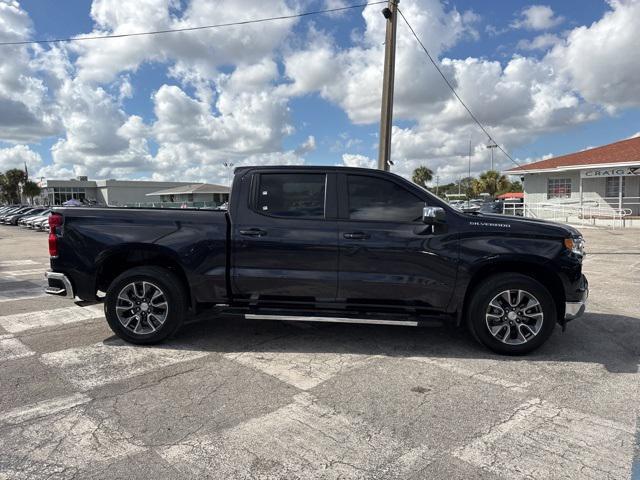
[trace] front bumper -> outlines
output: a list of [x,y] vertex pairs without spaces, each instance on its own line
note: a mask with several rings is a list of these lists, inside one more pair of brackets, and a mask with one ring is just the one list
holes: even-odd
[[58,272],[48,271],[44,273],[49,285],[45,289],[45,293],[73,299],[75,298],[73,287],[67,276]]
[[582,281],[583,285],[581,289],[581,298],[577,301],[565,302],[565,309],[564,322],[572,320],[582,316],[585,311],[589,293],[588,284],[587,278],[583,274]]

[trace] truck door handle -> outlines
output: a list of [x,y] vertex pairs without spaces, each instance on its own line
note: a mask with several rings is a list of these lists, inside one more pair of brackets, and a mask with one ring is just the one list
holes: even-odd
[[252,228],[250,229],[244,230],[240,230],[239,233],[244,236],[255,236],[259,237],[264,236],[268,233],[266,231],[258,228]]
[[345,239],[350,239],[359,240],[366,239],[370,238],[370,235],[366,233],[362,232],[352,232],[348,233],[344,233],[344,235],[343,235]]

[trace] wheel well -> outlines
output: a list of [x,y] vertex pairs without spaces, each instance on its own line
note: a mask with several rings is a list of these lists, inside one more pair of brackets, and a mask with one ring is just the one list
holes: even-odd
[[564,289],[562,282],[556,273],[552,270],[543,266],[536,264],[517,262],[505,262],[486,266],[474,274],[466,289],[462,311],[458,319],[459,324],[466,318],[466,310],[472,293],[478,285],[485,279],[493,275],[503,273],[516,273],[531,277],[546,287],[554,300],[556,305],[557,317],[560,322],[563,319],[566,299]]
[[188,280],[184,271],[177,261],[176,261],[168,255],[159,252],[135,249],[135,250],[114,253],[103,260],[96,276],[96,290],[106,291],[115,278],[124,272],[132,268],[142,266],[155,266],[167,269],[176,275],[182,283],[187,297],[188,304],[191,305],[192,300]]

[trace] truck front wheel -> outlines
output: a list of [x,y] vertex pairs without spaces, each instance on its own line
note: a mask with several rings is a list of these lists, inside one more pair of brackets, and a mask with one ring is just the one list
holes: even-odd
[[513,273],[505,273],[491,276],[478,285],[472,295],[467,310],[467,322],[472,335],[482,344],[497,353],[511,355],[519,355],[529,353],[544,343],[553,332],[557,319],[556,307],[552,296],[544,286],[532,278],[524,275]]
[[108,323],[113,332],[125,341],[136,344],[150,344],[160,342],[174,333],[182,323],[186,314],[187,307],[186,296],[181,282],[173,273],[166,269],[158,267],[136,267],[122,273],[112,282],[107,291],[105,302],[105,315]]

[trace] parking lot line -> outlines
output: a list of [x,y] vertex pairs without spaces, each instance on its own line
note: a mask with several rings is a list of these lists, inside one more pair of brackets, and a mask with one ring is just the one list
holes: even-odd
[[63,397],[59,397],[14,409],[4,413],[0,417],[0,424],[14,425],[40,418],[60,412],[88,402],[92,399],[88,396],[80,393],[77,393],[72,395]]
[[0,261],[0,268],[12,267],[16,266],[29,265],[34,265],[45,264],[42,262],[37,262],[33,260],[29,259],[24,259],[26,260],[10,260]]
[[321,404],[310,394],[302,393],[295,396],[292,403],[265,415],[251,419],[227,430],[210,434],[197,434],[186,438],[178,444],[159,449],[160,455],[178,470],[191,478],[205,477],[214,479],[245,478],[254,477],[257,462],[268,467],[268,478],[336,479],[341,478],[408,478],[413,472],[421,471],[432,462],[432,453],[422,446],[412,448],[405,445],[390,431],[378,428],[357,418],[340,414]]
[[121,381],[178,363],[190,361],[207,356],[207,352],[161,347],[146,347],[127,344],[122,341],[118,340],[107,343],[98,343],[90,346],[74,348],[43,354],[39,359],[47,366],[61,370],[64,377],[72,384],[84,391],[107,384]]
[[5,335],[0,335],[0,362],[22,358],[34,355],[36,353],[31,350],[12,334]]
[[1,271],[0,274],[3,277],[9,277],[9,278],[13,277],[33,275],[44,275],[46,268],[39,268],[35,269],[28,269],[8,271]]
[[634,445],[634,433],[632,429],[622,424],[574,410],[555,406],[549,402],[538,399],[532,399],[518,407],[506,421],[492,428],[490,432],[454,452],[455,456],[473,465],[511,479],[550,478],[616,479],[629,478]]
[[0,450],[3,454],[0,464],[0,478],[77,478],[77,468],[96,468],[98,464],[105,464],[119,458],[125,458],[147,450],[130,442],[132,436],[113,419],[103,412],[85,408],[87,397],[74,395],[63,399],[55,399],[48,403],[27,405],[22,411],[14,411],[10,420],[14,422],[24,421],[3,428],[0,438]]
[[39,287],[17,289],[13,290],[4,291],[0,291],[0,303],[8,302],[12,301],[32,299],[44,297],[47,295],[44,291],[44,286],[37,286]]
[[104,311],[102,305],[91,305],[93,306],[82,307],[76,306],[47,310],[0,316],[0,326],[10,333],[17,333],[32,329],[66,324],[78,322],[95,318],[99,318],[104,316]]
[[[466,377],[511,390],[515,392],[522,393],[526,392],[529,386],[529,382],[513,382],[481,371],[479,372],[465,366],[465,361],[459,359],[448,361],[426,357],[408,357],[409,360],[425,363],[429,363],[442,369]],[[468,363],[477,365],[477,362],[469,361]]]

